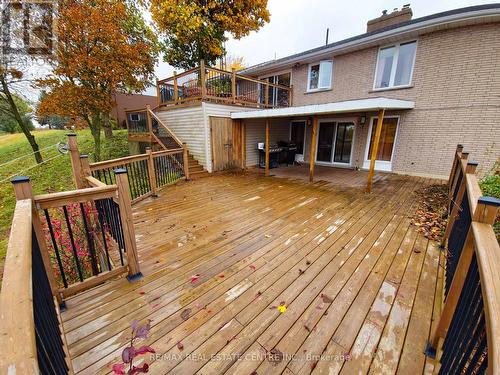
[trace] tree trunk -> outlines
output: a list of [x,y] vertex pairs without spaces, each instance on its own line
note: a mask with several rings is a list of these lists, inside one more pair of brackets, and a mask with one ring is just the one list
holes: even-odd
[[110,138],[113,136],[111,122],[109,113],[103,113],[102,126],[104,130],[105,139],[106,138]]
[[94,160],[97,162],[101,160],[101,144],[100,140],[101,132],[101,121],[100,114],[93,114],[91,119],[87,118],[86,117],[87,122],[89,125],[94,141]]
[[0,76],[0,80],[2,85],[2,90],[8,102],[12,112],[19,126],[24,134],[30,145],[34,153],[35,160],[39,164],[43,162],[43,159],[39,149],[39,147],[34,136],[30,132],[23,120],[19,112],[16,104],[8,86],[4,78]]

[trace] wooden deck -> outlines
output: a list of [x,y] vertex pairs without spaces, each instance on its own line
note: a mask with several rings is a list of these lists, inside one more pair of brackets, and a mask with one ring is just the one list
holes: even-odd
[[69,299],[63,319],[75,372],[83,374],[110,373],[112,364],[120,361],[120,353],[130,336],[130,324],[134,319],[151,322],[151,335],[145,342],[156,350],[157,357],[147,358],[152,374],[174,373],[179,374],[277,374],[334,373],[415,374],[432,370],[432,363],[426,360],[423,350],[440,308],[442,274],[439,262],[441,255],[437,246],[416,233],[409,221],[415,207],[414,190],[437,181],[391,175],[376,179],[372,195],[364,194],[356,173],[352,173],[352,187],[346,174],[342,185],[321,181],[311,184],[296,180],[259,176],[255,174],[211,177],[169,187],[161,191],[159,198],[146,200],[133,207],[140,258],[144,279],[131,284],[125,279],[115,280]]

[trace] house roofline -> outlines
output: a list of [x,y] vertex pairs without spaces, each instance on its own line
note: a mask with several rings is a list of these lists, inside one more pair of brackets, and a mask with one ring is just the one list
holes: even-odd
[[405,22],[385,27],[372,32],[362,34],[336,42],[282,58],[261,63],[239,71],[243,74],[255,74],[275,69],[287,67],[295,63],[329,54],[338,54],[366,48],[387,39],[406,35],[419,34],[432,31],[444,25],[449,25],[458,24],[457,26],[473,24],[494,21],[500,21],[500,3],[461,8],[434,14],[418,18]]

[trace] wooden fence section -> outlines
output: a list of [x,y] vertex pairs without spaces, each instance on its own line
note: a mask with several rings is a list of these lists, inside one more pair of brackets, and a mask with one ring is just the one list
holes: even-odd
[[462,152],[463,147],[458,145],[449,181],[449,220],[442,244],[446,247],[445,302],[440,320],[430,344],[429,354],[435,354],[439,362],[434,371],[440,374],[462,373],[473,374],[483,373],[500,374],[500,247],[495,236],[492,225],[495,221],[500,203],[499,199],[488,197],[482,197],[475,172],[478,163],[468,161],[468,153]]
[[[0,344],[2,348],[2,354],[0,358],[0,373],[5,374],[66,374],[73,371],[70,362],[65,337],[63,333],[57,302],[53,295],[51,281],[45,271],[45,261],[35,233],[35,229],[33,217],[33,200],[29,199],[18,199],[15,207],[4,270],[0,298],[0,314],[2,322],[0,326]],[[24,178],[16,178],[15,183],[24,183]],[[17,192],[21,192],[22,188],[18,188]]]
[[287,86],[272,83],[265,80],[261,80],[231,72],[206,66],[202,60],[199,66],[165,79],[157,81],[157,88],[158,106],[174,105],[196,101],[205,100],[228,104],[234,104],[259,108],[269,108],[288,107],[292,105],[292,88]]

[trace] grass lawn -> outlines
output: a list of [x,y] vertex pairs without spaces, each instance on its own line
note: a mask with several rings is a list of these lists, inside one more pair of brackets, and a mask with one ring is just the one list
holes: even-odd
[[[12,216],[15,205],[15,198],[11,183],[7,181],[3,181],[12,175],[24,170],[21,174],[31,178],[35,194],[65,191],[75,189],[72,179],[71,165],[68,154],[62,156],[54,146],[42,151],[44,161],[57,157],[41,165],[37,165],[32,155],[10,163],[5,163],[33,152],[23,134],[5,134],[0,136],[0,275],[1,279],[2,267],[5,257]],[[101,140],[101,156],[102,160],[128,156],[127,130],[114,130],[112,139],[105,139],[103,134]],[[33,132],[41,150],[60,141],[66,141],[68,131],[62,130],[47,130]],[[77,131],[77,137],[80,153],[89,153],[92,162],[93,140],[89,130]]]

